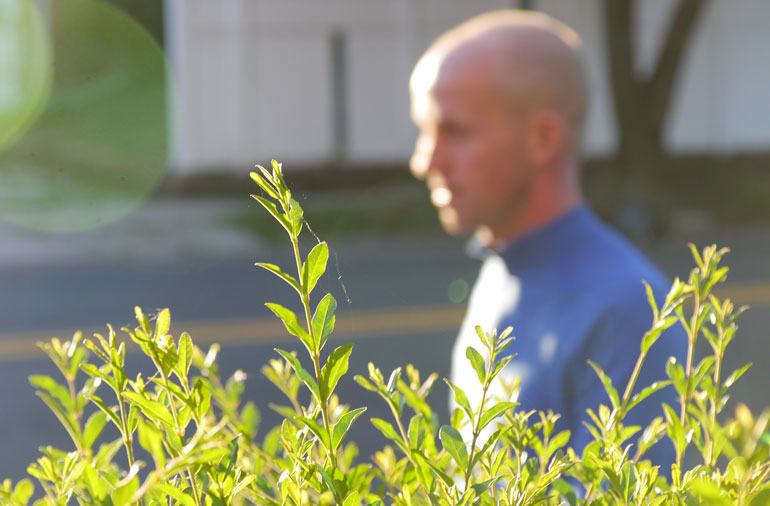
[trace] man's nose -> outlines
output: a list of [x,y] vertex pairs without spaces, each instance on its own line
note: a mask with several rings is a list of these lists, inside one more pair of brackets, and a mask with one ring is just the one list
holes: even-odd
[[415,178],[423,181],[431,171],[438,168],[437,152],[438,153],[437,139],[432,136],[422,135],[417,139],[414,152],[410,160],[410,169]]

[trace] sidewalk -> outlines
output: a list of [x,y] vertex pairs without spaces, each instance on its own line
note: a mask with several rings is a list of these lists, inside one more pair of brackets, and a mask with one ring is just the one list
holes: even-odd
[[0,269],[31,268],[38,266],[59,266],[88,264],[161,262],[225,256],[245,252],[256,256],[261,242],[257,235],[244,232],[227,222],[233,215],[251,212],[256,214],[264,211],[245,194],[240,198],[226,197],[183,197],[167,196],[155,197],[120,219],[103,227],[81,232],[67,233],[43,232],[21,228],[0,219]]
[[[157,263],[247,255],[257,258],[265,250],[276,247],[275,239],[281,232],[245,189],[243,196],[202,196],[156,195],[117,221],[92,230],[70,233],[55,233],[24,229],[0,219],[0,269],[116,263]],[[411,187],[401,188],[397,186],[363,192],[357,191],[316,191],[311,195],[297,194],[314,229],[334,230],[332,237],[322,236],[331,243],[356,242],[363,236],[397,240],[406,237],[441,236],[424,215],[432,212]],[[673,234],[641,247],[669,275],[686,276],[693,265],[687,243],[692,242],[700,249],[712,243],[732,249],[725,262],[731,266],[730,282],[770,280],[770,265],[767,255],[770,250],[770,224],[720,225],[706,221],[680,220]]]

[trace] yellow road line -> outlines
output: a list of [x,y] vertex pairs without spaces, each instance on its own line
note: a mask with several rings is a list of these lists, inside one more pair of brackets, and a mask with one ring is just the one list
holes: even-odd
[[[457,305],[439,305],[339,312],[337,326],[331,338],[336,340],[374,338],[390,335],[415,335],[431,332],[457,332],[465,308]],[[197,322],[177,322],[172,325],[172,332],[177,335],[184,331],[189,332],[195,343],[201,346],[216,342],[224,344],[275,344],[294,340],[275,317],[248,318],[213,320]],[[69,339],[75,330],[42,330],[33,332],[0,333],[0,362],[41,359],[45,356],[37,348],[36,343],[56,336],[62,339]],[[735,283],[722,286],[715,292],[720,298],[730,297],[736,305],[748,304],[756,307],[770,305],[770,283],[766,282]],[[84,329],[84,336],[90,336],[94,333],[106,333],[106,327]]]
[[[441,305],[383,309],[377,310],[341,312],[337,314],[338,322],[330,339],[356,339],[381,337],[385,335],[405,335],[445,331],[454,333],[460,324],[464,309],[460,306]],[[223,344],[268,344],[292,341],[296,338],[288,334],[281,322],[275,317],[261,317],[173,323],[172,311],[172,333],[188,332],[199,347],[216,342]],[[65,340],[72,336],[76,330],[44,330],[31,332],[0,334],[0,362],[39,359],[45,358],[35,344],[40,341],[46,341],[55,336]],[[106,334],[106,327],[82,330],[85,337],[97,333]]]
[[715,288],[714,294],[720,298],[730,298],[735,305],[749,305],[758,307],[770,304],[770,283],[763,281],[761,282],[739,283],[734,283],[725,285]]

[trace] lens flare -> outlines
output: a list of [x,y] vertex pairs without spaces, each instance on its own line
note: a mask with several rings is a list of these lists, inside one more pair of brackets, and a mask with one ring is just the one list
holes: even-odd
[[[51,2],[47,15],[53,57],[46,59],[44,50],[35,64],[26,65],[39,73],[52,72],[50,96],[35,122],[0,155],[0,217],[18,226],[48,232],[72,232],[103,226],[123,216],[142,203],[163,179],[167,163],[166,105],[166,64],[163,52],[153,37],[128,14],[102,0],[73,0],[66,2]],[[31,5],[36,2],[0,0],[0,5],[24,4]],[[19,66],[16,74],[5,80],[20,79],[25,67]],[[38,26],[32,21],[25,26]]]
[[35,2],[20,0],[0,0],[0,153],[12,145],[18,138],[22,137],[42,112],[49,97],[52,74],[51,42],[45,27],[42,16]]

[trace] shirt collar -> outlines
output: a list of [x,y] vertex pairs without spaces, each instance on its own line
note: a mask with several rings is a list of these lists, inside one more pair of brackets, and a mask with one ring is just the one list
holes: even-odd
[[474,236],[466,243],[466,254],[473,258],[484,260],[491,256],[497,255],[503,258],[509,266],[542,261],[554,256],[562,254],[565,248],[575,247],[583,235],[586,226],[596,219],[593,213],[585,203],[580,205],[564,214],[555,220],[537,229],[532,231],[504,246],[501,250],[497,251],[484,245]]

